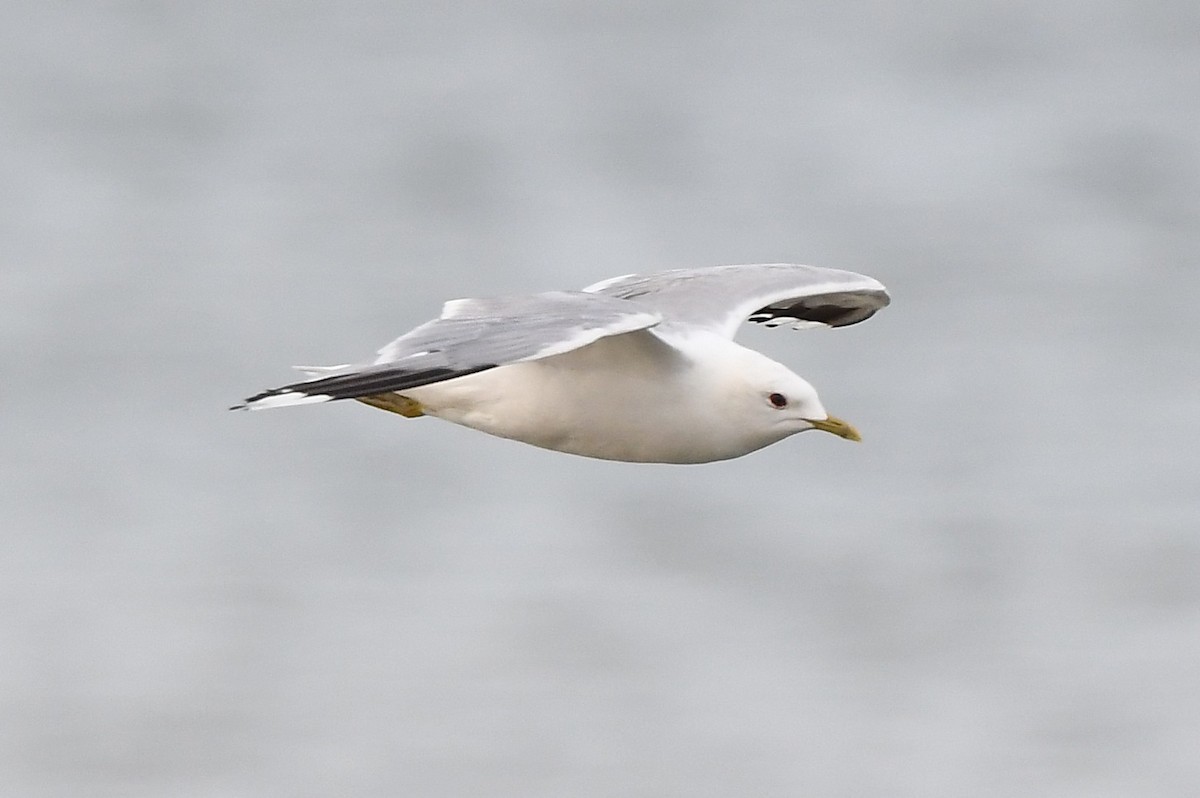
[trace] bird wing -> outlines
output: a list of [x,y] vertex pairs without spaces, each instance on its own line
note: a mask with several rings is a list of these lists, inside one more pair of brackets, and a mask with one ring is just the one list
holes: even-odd
[[258,393],[231,409],[255,409],[354,398],[407,390],[513,363],[541,359],[578,349],[602,338],[634,332],[655,326],[663,319],[659,313],[642,305],[605,295],[580,292],[550,292],[530,296],[453,300],[445,303],[440,317],[416,328],[381,348],[375,361],[369,364],[303,368],[319,376]]
[[637,302],[655,310],[669,323],[710,328],[731,339],[744,320],[771,327],[789,325],[796,329],[814,326],[842,327],[863,321],[890,302],[886,287],[875,279],[853,272],[794,264],[750,264],[684,269],[645,275],[628,275],[598,282],[583,291]]

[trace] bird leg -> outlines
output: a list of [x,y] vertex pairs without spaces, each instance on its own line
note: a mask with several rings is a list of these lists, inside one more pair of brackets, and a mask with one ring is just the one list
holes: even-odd
[[374,395],[356,397],[357,401],[379,409],[399,414],[407,418],[416,418],[425,415],[420,403],[395,393],[382,393]]

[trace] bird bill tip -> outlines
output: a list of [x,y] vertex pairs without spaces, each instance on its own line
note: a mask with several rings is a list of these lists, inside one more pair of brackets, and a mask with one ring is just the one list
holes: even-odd
[[849,423],[833,416],[829,416],[825,419],[809,420],[813,428],[827,432],[848,440],[858,442],[862,440],[860,433]]

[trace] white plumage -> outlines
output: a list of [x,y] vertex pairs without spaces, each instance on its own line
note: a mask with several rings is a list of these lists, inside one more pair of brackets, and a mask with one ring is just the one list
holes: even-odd
[[874,279],[850,272],[789,264],[760,264],[689,269],[608,279],[578,292],[554,292],[525,296],[447,301],[439,318],[418,327],[383,347],[371,364],[303,368],[314,378],[260,393],[236,408],[258,409],[352,398],[411,417],[430,415],[496,435],[555,450],[604,459],[647,462],[698,463],[737,457],[807,429],[822,429],[856,441],[859,435],[849,424],[828,415],[812,386],[777,362],[731,341],[737,328],[745,320],[772,326],[844,326],[864,320],[889,303],[886,289]]

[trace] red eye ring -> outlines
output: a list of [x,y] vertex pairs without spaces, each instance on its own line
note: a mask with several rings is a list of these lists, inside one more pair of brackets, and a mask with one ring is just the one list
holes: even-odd
[[781,393],[772,393],[768,396],[768,400],[776,409],[781,409],[786,407],[788,403],[787,398]]

